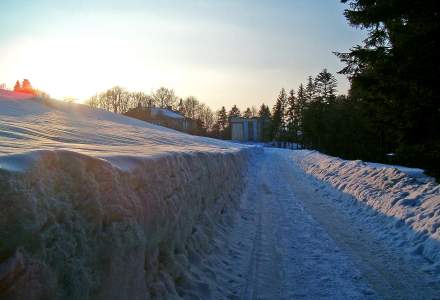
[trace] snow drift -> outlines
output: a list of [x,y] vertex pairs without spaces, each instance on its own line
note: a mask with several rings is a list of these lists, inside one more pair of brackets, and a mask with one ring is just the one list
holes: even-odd
[[[392,166],[382,165],[375,167],[361,161],[349,161],[325,155],[318,152],[302,150],[295,153],[294,158],[300,167],[313,176],[352,196],[359,202],[368,205],[376,215],[386,218],[386,223],[397,229],[397,234],[403,235],[397,238],[397,243],[403,243],[408,240],[411,251],[421,255],[440,267],[440,186],[431,180],[420,180],[420,173],[415,178]],[[387,237],[395,240],[395,236]],[[402,229],[407,226],[407,231]]]
[[40,299],[55,298],[78,299],[113,299],[208,298],[212,287],[199,276],[200,261],[210,250],[213,237],[217,227],[227,223],[240,195],[248,160],[255,148],[192,136],[124,117],[78,105],[53,102],[45,103],[37,99],[20,99],[4,91],[0,99],[0,299]]

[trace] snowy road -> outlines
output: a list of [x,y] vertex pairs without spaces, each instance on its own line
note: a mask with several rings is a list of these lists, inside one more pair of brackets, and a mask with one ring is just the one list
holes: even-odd
[[[224,280],[232,299],[436,299],[440,298],[439,286],[431,281],[427,274],[418,271],[417,267],[404,260],[352,221],[321,195],[318,188],[290,158],[292,151],[277,149],[265,149],[265,154],[258,159],[258,165],[253,166],[249,173],[248,183],[232,231],[227,235],[225,245],[226,253],[221,260],[228,280]],[[225,298],[225,290],[219,290],[215,298]]]

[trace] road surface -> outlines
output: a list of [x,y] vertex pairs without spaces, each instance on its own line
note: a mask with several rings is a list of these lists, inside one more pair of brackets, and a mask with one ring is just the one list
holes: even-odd
[[440,299],[440,289],[438,284],[416,266],[405,260],[353,221],[331,201],[321,195],[319,189],[295,163],[291,158],[292,152],[288,150],[265,148],[265,153],[257,158],[258,164],[254,164],[249,172],[248,182],[231,230],[226,233],[222,245],[223,254],[216,258],[218,267],[224,270],[216,276],[223,286],[212,298],[227,299]]

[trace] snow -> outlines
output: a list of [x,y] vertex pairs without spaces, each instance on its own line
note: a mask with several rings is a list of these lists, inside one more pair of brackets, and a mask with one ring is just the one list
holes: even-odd
[[[358,210],[357,217],[363,219],[365,224],[369,223],[372,214],[382,218],[384,222],[394,230],[388,230],[386,226],[382,226],[382,234],[385,239],[395,240],[397,244],[401,244],[404,250],[421,255],[435,264],[440,265],[440,185],[432,181],[420,181],[396,168],[392,167],[380,167],[359,161],[349,161],[329,156],[313,151],[301,150],[291,156],[305,172],[341,191],[351,196],[357,203],[365,205],[372,210],[370,214]],[[346,204],[351,203],[348,198]]]
[[204,281],[194,277],[197,271],[194,262],[208,253],[217,227],[227,223],[239,200],[248,160],[258,148],[189,135],[126,117],[80,105],[26,98],[21,95],[2,91],[0,102],[0,283],[0,298],[39,299],[69,298],[74,299],[164,299],[184,297],[203,298],[207,291]]
[[440,287],[440,186],[422,176],[419,170],[339,159],[313,151],[266,148],[259,146],[240,144],[193,136],[126,117],[76,104],[49,101],[0,90],[0,287],[0,298],[39,299],[67,298],[80,299],[396,299],[434,299]]
[[[404,250],[411,248],[403,235],[397,238],[393,233],[386,234],[387,228],[385,220],[371,217],[347,195],[313,176],[305,174],[300,165],[308,152],[271,148],[264,148],[264,154],[259,154],[249,169],[239,208],[229,226],[223,226],[217,229],[213,252],[195,265],[203,265],[197,276],[204,279],[211,287],[211,294],[203,299],[435,299],[440,289],[440,273],[436,264],[426,260],[418,253],[407,254]],[[397,243],[396,247],[391,246],[388,240]],[[397,231],[405,232],[402,225]],[[343,205],[344,201],[353,205]]]
[[151,111],[152,114],[155,115],[163,115],[170,118],[175,119],[183,119],[185,118],[181,115],[168,109],[158,108],[152,108]]
[[102,158],[122,164],[123,160],[114,158],[117,156],[142,157],[180,152],[205,152],[226,153],[240,151],[248,146],[239,145],[212,139],[188,135],[169,129],[134,119],[78,104],[73,104],[56,101],[45,101],[37,99],[31,99],[27,95],[1,90],[0,95],[0,145],[1,165],[11,167],[11,161],[16,161],[14,154],[38,150],[58,150],[62,149]]
[[366,162],[367,165],[372,167],[375,168],[381,169],[388,168],[394,168],[412,177],[417,178],[423,181],[424,180],[434,180],[425,174],[423,169],[418,168],[414,168],[397,165],[392,165],[377,163],[370,162]]
[[34,96],[26,93],[23,93],[15,92],[3,89],[0,89],[0,98],[2,99],[19,100],[30,99],[34,98]]

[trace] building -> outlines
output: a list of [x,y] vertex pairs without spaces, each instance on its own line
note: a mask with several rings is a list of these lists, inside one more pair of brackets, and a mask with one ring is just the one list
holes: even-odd
[[170,109],[160,108],[148,108],[140,106],[139,107],[129,110],[125,115],[155,124],[185,132],[191,132],[195,129],[196,123],[195,121],[185,117],[179,113],[174,111]]
[[260,118],[256,117],[250,118],[235,117],[230,119],[231,133],[231,139],[237,141],[245,141],[243,142],[252,141],[262,141],[262,122]]

